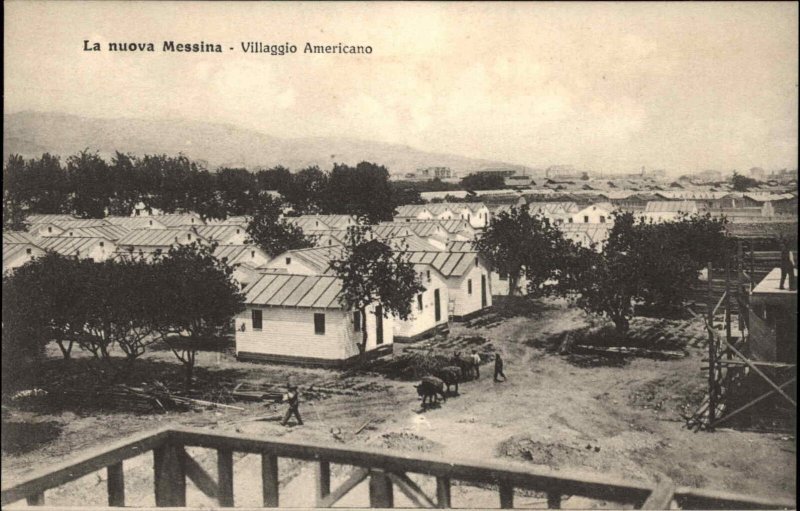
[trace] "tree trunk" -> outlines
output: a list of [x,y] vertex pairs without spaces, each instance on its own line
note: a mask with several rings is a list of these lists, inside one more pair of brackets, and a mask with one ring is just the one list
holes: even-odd
[[509,287],[508,292],[508,296],[515,296],[519,280],[519,274],[512,275],[510,272],[508,276]]
[[367,323],[367,318],[366,307],[359,308],[360,315],[362,335],[362,344],[359,345],[359,351],[361,355],[365,355],[368,338]]
[[195,364],[195,356],[196,352],[193,350],[187,350],[186,353],[184,364],[186,371],[185,377],[186,375],[185,385],[187,389],[191,388],[193,380],[193,372]]
[[622,316],[613,316],[612,321],[614,322],[617,333],[621,336],[621,339],[625,339],[630,326],[629,321],[626,317]]
[[73,345],[73,341],[71,340],[65,345],[63,340],[56,340],[57,343],[61,351],[65,361],[71,361],[71,352]]

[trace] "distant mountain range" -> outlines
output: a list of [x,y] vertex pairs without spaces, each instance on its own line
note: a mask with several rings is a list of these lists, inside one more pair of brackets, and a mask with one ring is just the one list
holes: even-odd
[[195,160],[201,161],[211,169],[221,166],[234,166],[251,168],[268,167],[280,164],[294,170],[317,164],[324,170],[330,169],[334,162],[350,164],[367,161],[385,165],[392,174],[404,174],[422,168],[441,166],[450,168],[463,177],[471,172],[490,169],[525,170],[529,174],[534,173],[533,169],[515,164],[421,151],[408,146],[335,137],[293,138],[282,138],[230,125],[186,120],[102,119],[63,114],[27,112],[4,114],[3,147],[4,162],[11,153],[28,157],[40,156],[45,152],[66,157],[85,148],[98,152],[107,159],[117,151],[138,155],[163,153],[171,155],[182,153]]

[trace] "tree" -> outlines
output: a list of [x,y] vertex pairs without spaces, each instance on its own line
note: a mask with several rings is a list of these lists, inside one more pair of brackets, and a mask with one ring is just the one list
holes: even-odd
[[513,207],[498,214],[479,236],[475,243],[478,250],[486,256],[496,271],[509,277],[509,295],[513,295],[518,290],[520,277],[524,273],[528,280],[529,295],[538,296],[550,292],[549,282],[554,278],[559,266],[558,262],[563,254],[565,247],[562,233],[545,218],[538,215],[531,215],[527,206]]
[[251,213],[257,197],[255,178],[250,172],[243,168],[229,168],[225,167],[218,170],[216,174],[216,188],[219,192],[222,210],[224,211],[225,216],[239,216]]
[[150,297],[154,301],[153,308],[157,311],[156,328],[186,370],[186,386],[192,384],[197,351],[203,343],[221,336],[230,325],[233,317],[244,309],[244,297],[233,277],[233,268],[213,256],[215,245],[192,244],[172,247],[168,254],[155,262],[156,281],[159,291]]
[[113,195],[110,201],[109,208],[109,214],[113,215],[130,216],[138,202],[143,199],[137,177],[136,158],[129,154],[124,154],[117,151],[111,162],[109,169],[111,176],[113,191]]
[[734,171],[730,181],[732,186],[733,191],[742,192],[747,192],[750,188],[757,187],[759,183],[756,179],[745,176]]
[[3,231],[25,231],[27,227],[25,221],[27,217],[26,213],[20,204],[15,201],[8,195],[4,195],[3,200]]
[[358,310],[361,320],[362,342],[359,346],[360,354],[365,353],[368,339],[366,316],[367,308],[374,304],[379,304],[384,315],[392,314],[405,321],[412,314],[412,302],[415,296],[425,290],[419,279],[413,264],[409,262],[402,251],[393,251],[389,245],[373,237],[368,226],[357,226],[348,228],[342,259],[332,261],[330,267],[342,283],[342,305],[351,310]]
[[113,189],[111,178],[107,163],[96,153],[91,153],[86,149],[76,155],[70,156],[67,161],[67,174],[72,200],[71,209],[78,216],[86,218],[102,218],[106,215]]
[[258,170],[255,175],[256,186],[260,196],[267,191],[278,191],[282,196],[286,197],[286,193],[291,189],[293,176],[289,170],[282,166],[278,166],[271,168]]
[[324,213],[353,215],[363,219],[371,225],[380,221],[392,221],[394,214],[395,200],[393,196],[393,189],[390,185],[388,170],[383,166],[368,162],[362,162],[354,167],[336,163],[328,178],[327,183],[321,206]]
[[249,237],[249,242],[254,243],[267,253],[270,257],[274,257],[288,250],[314,247],[314,238],[305,235],[301,228],[287,222],[281,217],[280,204],[269,196],[261,198],[258,208],[248,224],[246,231]]
[[284,190],[278,190],[296,214],[305,214],[318,212],[328,183],[328,176],[316,166],[312,166],[303,169],[295,174],[291,175],[290,185]]
[[505,180],[502,174],[498,172],[480,172],[470,174],[461,179],[461,187],[468,190],[488,190],[501,189],[505,188]]

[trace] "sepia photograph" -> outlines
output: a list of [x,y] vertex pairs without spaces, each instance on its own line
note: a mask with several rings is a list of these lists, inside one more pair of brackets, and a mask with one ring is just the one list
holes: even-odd
[[796,509],[799,3],[795,2],[442,2],[4,0],[1,505],[3,509],[436,508],[491,509]]

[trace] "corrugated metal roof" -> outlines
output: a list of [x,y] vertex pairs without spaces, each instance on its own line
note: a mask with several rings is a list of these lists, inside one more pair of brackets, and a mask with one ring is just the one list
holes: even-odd
[[540,213],[546,215],[563,215],[577,213],[581,208],[573,201],[568,201],[566,202],[532,202],[528,204],[529,211],[532,213]]
[[108,221],[104,219],[65,219],[61,220],[54,220],[49,222],[64,229],[75,228],[94,227],[98,227],[110,225]]
[[455,233],[465,231],[469,231],[473,232],[474,228],[465,220],[459,219],[453,219],[451,220],[440,220],[439,223],[448,233]]
[[220,245],[214,250],[213,255],[218,259],[225,260],[231,264],[246,264],[250,266],[254,266],[250,262],[253,252],[259,255],[266,261],[270,260],[269,256],[259,248],[253,245]]
[[697,211],[697,204],[693,201],[650,201],[646,204],[645,213],[677,213],[681,212],[690,213]]
[[263,275],[244,290],[245,296],[245,304],[281,307],[330,308],[341,308],[338,298],[341,292],[341,283],[337,278],[329,276],[309,276],[267,273]]
[[60,236],[75,237],[92,237],[105,238],[112,241],[116,241],[129,233],[130,229],[117,225],[106,225],[102,226],[77,228],[66,228]]
[[447,250],[451,252],[476,252],[473,241],[452,241],[447,243]]
[[204,225],[204,222],[200,219],[199,215],[185,213],[183,214],[171,214],[161,215],[154,217],[161,223],[168,227],[187,227]]
[[196,232],[205,239],[210,240],[223,241],[229,239],[234,236],[245,233],[244,227],[232,225],[217,225],[209,226],[206,225],[202,226],[195,227]]
[[37,244],[38,238],[30,233],[13,231],[8,231],[3,233],[3,244],[15,244],[19,243],[30,244]]
[[233,216],[225,219],[210,219],[206,220],[206,225],[212,226],[221,225],[229,225],[246,227],[249,223],[250,219],[246,216]]
[[26,223],[31,224],[49,223],[53,223],[57,221],[63,221],[76,220],[76,217],[70,214],[34,214],[28,215],[25,219]]
[[110,243],[107,239],[103,238],[58,237],[48,237],[41,240],[38,244],[39,247],[48,251],[53,251],[66,256],[81,256],[85,255],[95,247],[101,243]]
[[415,264],[429,264],[446,277],[457,276],[463,276],[474,263],[478,256],[478,252],[419,252],[409,251],[408,254],[409,261]]
[[141,229],[165,229],[167,226],[160,222],[157,217],[149,216],[151,217],[128,217],[110,216],[105,219],[113,225],[124,227],[130,230]]
[[3,243],[3,269],[5,270],[10,263],[18,257],[22,255],[28,255],[26,251],[31,250],[30,254],[31,258],[40,256],[44,254],[44,251],[35,245],[28,243],[17,243],[9,244]]
[[130,232],[118,240],[118,245],[133,246],[154,246],[165,247],[176,243],[176,236],[181,244],[198,240],[198,234],[189,229],[137,229]]
[[417,218],[419,214],[425,211],[431,212],[426,205],[403,205],[397,207],[397,213],[394,217],[403,218]]

